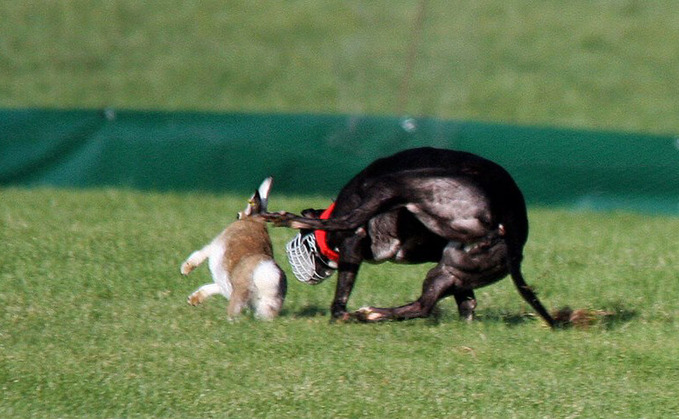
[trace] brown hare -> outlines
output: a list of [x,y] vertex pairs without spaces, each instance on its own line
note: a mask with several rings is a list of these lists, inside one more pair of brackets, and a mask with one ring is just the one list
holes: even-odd
[[265,220],[258,215],[266,211],[269,193],[271,188],[272,177],[265,179],[251,198],[243,212],[239,212],[237,220],[231,224],[209,244],[191,254],[181,267],[181,274],[187,275],[208,258],[209,266],[214,282],[202,286],[188,297],[189,304],[198,305],[208,297],[220,293],[229,300],[227,312],[229,319],[236,318],[247,305],[251,308],[258,319],[271,320],[279,314],[283,304],[287,287],[286,276],[273,257],[272,245]]

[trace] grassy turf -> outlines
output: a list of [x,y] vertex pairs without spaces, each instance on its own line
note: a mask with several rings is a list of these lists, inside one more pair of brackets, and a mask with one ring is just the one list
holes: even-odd
[[[313,288],[291,281],[284,315],[271,324],[257,323],[247,318],[232,324],[225,321],[225,302],[217,298],[196,309],[185,304],[185,296],[210,279],[205,266],[186,280],[177,273],[182,259],[217,233],[243,205],[243,197],[202,195],[160,195],[111,190],[83,192],[2,189],[0,197],[0,417],[348,417],[649,417],[669,417],[677,412],[676,384],[679,380],[677,240],[679,219],[621,214],[594,214],[532,209],[532,235],[526,250],[525,275],[548,306],[599,309],[615,313],[608,321],[590,329],[549,332],[533,317],[508,280],[479,291],[479,320],[469,326],[457,321],[453,302],[443,301],[438,318],[380,325],[329,325],[327,312],[334,280]],[[57,1],[0,1],[0,107],[107,107],[226,111],[327,112],[416,115],[668,133],[679,133],[679,51],[676,47],[679,13],[674,1],[532,1],[526,0],[428,1],[409,90],[402,90],[418,3],[397,1],[295,1],[256,3],[245,1],[160,2],[79,0]],[[363,269],[350,305],[399,304],[417,296],[426,267],[383,265]],[[275,197],[272,206],[293,211],[330,200]],[[272,230],[279,257],[290,231]]]
[[[574,213],[543,209],[531,209],[532,233],[526,250],[525,273],[547,306],[601,309],[614,313],[610,319],[586,330],[549,331],[532,314],[508,280],[478,291],[479,319],[471,325],[458,322],[453,301],[442,301],[437,318],[375,325],[329,324],[328,309],[335,279],[311,288],[290,278],[288,299],[282,316],[270,324],[246,318],[231,324],[225,319],[225,299],[215,298],[198,307],[187,306],[185,296],[210,279],[205,266],[184,279],[177,270],[185,257],[216,234],[244,203],[245,197],[196,194],[153,194],[115,190],[81,191],[2,189],[0,193],[0,353],[0,417],[268,417],[272,418],[431,417],[523,418],[550,417],[669,417],[679,410],[675,387],[679,379],[678,314],[679,219],[621,214]],[[366,265],[350,302],[352,309],[367,304],[398,304],[417,296],[427,266]],[[323,206],[329,199],[272,196],[272,209],[298,210],[311,205]],[[281,265],[289,272],[281,250],[292,231],[274,228],[272,234]]]
[[[537,2],[529,0],[428,0],[419,30],[415,30],[419,1],[280,1],[257,4],[244,0],[188,2],[177,0],[159,2],[83,0],[51,1],[0,1],[0,107],[108,107],[225,111],[310,112],[428,115],[436,117],[665,133],[679,133],[679,49],[675,40],[679,29],[679,9],[673,1],[548,0]],[[412,44],[415,52],[410,82],[405,83]]]

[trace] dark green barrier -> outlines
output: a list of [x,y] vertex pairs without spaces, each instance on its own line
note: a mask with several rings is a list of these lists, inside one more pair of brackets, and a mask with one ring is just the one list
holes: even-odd
[[508,169],[524,192],[529,203],[584,208],[625,209],[679,213],[679,153],[676,140],[671,137],[512,126],[430,119],[405,119],[385,117],[302,115],[180,113],[119,111],[0,110],[0,185],[47,185],[77,187],[117,186],[160,190],[251,191],[266,174],[275,176],[275,192],[286,193],[334,195],[349,178],[374,159],[407,148],[426,145],[471,151],[496,161]]

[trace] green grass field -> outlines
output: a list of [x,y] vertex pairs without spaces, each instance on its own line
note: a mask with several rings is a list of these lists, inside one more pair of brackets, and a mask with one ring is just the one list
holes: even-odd
[[[610,311],[613,316],[591,328],[550,331],[534,316],[508,279],[479,291],[479,319],[470,325],[458,321],[454,301],[443,300],[437,318],[385,324],[330,324],[328,310],[335,280],[313,287],[290,280],[284,314],[272,323],[260,323],[247,316],[234,324],[225,319],[226,300],[217,297],[196,308],[186,304],[186,295],[211,279],[205,265],[186,279],[179,274],[179,265],[189,253],[215,236],[243,205],[246,197],[197,194],[159,194],[117,190],[81,191],[0,189],[0,308],[0,417],[194,417],[291,418],[418,417],[535,418],[540,417],[665,418],[679,411],[676,393],[679,374],[678,272],[679,245],[675,239],[679,219],[603,213],[575,213],[544,209],[531,209],[532,233],[526,250],[525,275],[551,309],[565,306]],[[417,296],[427,266],[383,265],[364,268],[350,303],[352,309],[368,304],[400,304]],[[324,205],[329,198],[295,198],[274,195],[270,209],[298,210],[308,205]],[[282,250],[292,231],[275,228],[272,233],[278,259],[291,278]]]
[[[374,325],[330,324],[328,312],[335,280],[311,288],[291,278],[283,316],[268,324],[246,318],[231,324],[225,318],[226,301],[218,297],[197,308],[185,304],[186,295],[210,280],[206,266],[185,279],[179,273],[180,262],[192,251],[213,238],[244,204],[244,196],[190,193],[164,194],[118,190],[4,189],[0,195],[0,418],[168,417],[291,418],[668,418],[679,413],[679,302],[679,218],[618,213],[592,213],[530,207],[531,235],[526,250],[525,275],[549,308],[573,307],[612,313],[591,328],[549,331],[531,312],[508,279],[478,291],[478,320],[469,325],[458,321],[454,301],[442,301],[436,318]],[[597,0],[528,0],[428,1],[418,29],[418,1],[250,1],[0,0],[0,108],[91,108],[409,115],[511,123],[671,134],[679,133],[679,9],[675,1]],[[427,266],[365,266],[349,306],[400,304],[417,297]],[[279,197],[273,189],[271,208],[291,210],[327,205],[332,197]],[[282,250],[292,231],[277,229],[271,231],[281,265],[289,272]],[[411,79],[407,79],[410,49],[415,51]]]
[[[178,0],[143,2],[132,0],[5,1],[0,2],[0,107],[117,108],[181,110],[396,114],[515,123],[675,134],[679,132],[679,50],[676,39],[679,28],[679,9],[674,1],[601,0],[544,1],[518,0],[428,0],[419,32],[415,30],[419,1],[329,1],[303,0],[254,3],[245,0],[186,2]],[[412,44],[416,51],[411,81],[404,87]]]

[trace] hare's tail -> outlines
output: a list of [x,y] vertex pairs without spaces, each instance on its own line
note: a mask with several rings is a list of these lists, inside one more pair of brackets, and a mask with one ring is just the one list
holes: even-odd
[[283,304],[287,289],[287,282],[285,274],[277,264],[272,260],[266,260],[259,263],[253,273],[253,285],[254,297],[252,303],[257,317],[268,320],[272,319],[279,314]]

